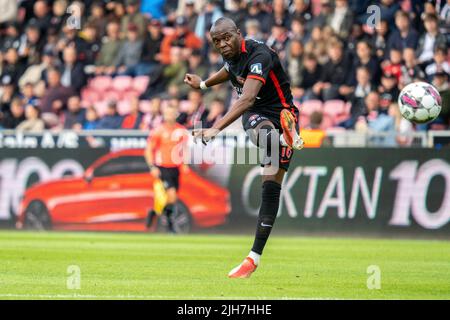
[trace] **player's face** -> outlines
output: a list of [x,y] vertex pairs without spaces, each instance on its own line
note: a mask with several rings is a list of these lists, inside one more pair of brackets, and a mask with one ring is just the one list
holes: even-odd
[[222,55],[224,59],[229,60],[234,58],[239,55],[240,41],[240,35],[238,31],[230,30],[219,30],[211,32],[211,36],[213,44],[216,50]]

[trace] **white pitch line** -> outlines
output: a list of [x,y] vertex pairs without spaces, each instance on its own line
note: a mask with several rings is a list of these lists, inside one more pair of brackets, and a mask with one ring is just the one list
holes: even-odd
[[234,300],[338,300],[338,298],[320,297],[300,297],[296,298],[284,297],[280,298],[266,297],[219,297],[207,296],[203,297],[171,296],[131,295],[91,295],[75,294],[71,295],[67,294],[0,294],[0,298],[28,298],[51,299],[155,299],[178,300],[225,300],[229,299]]

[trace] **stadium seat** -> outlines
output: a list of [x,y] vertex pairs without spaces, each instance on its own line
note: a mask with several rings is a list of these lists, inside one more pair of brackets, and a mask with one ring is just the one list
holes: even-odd
[[323,113],[323,117],[321,127],[322,130],[326,130],[334,126],[334,122],[332,117],[330,115],[324,114]]
[[123,115],[130,114],[131,104],[130,100],[122,100],[118,102],[117,107],[118,113],[123,116]]
[[345,102],[341,100],[329,100],[324,103],[323,110],[324,114],[327,114],[333,117],[343,114],[345,111]]
[[129,90],[122,92],[122,100],[130,100],[134,98],[138,98],[140,96],[140,92],[137,91],[132,89],[129,89]]
[[133,79],[132,88],[142,94],[146,89],[150,80],[151,79],[147,76],[138,76]]
[[309,115],[313,113],[315,111],[322,111],[323,107],[323,105],[322,101],[318,100],[310,100],[303,102],[303,103],[300,110],[302,111],[300,112],[306,114],[304,115]]
[[300,113],[299,121],[300,129],[308,127],[310,123],[310,120],[309,115],[305,115],[307,114]]
[[113,100],[117,101],[122,100],[122,96],[121,92],[114,90],[109,90],[103,93],[103,100],[109,101]]
[[128,76],[116,76],[112,81],[112,88],[118,91],[125,91],[132,87],[133,79],[132,77]]
[[100,93],[97,91],[91,88],[87,88],[89,87],[82,89],[81,94],[81,98],[82,100],[90,103],[91,104],[92,104],[98,101],[102,98]]
[[94,105],[95,108],[100,118],[101,117],[106,113],[108,105],[108,101],[97,101]]
[[108,76],[97,76],[90,80],[89,85],[89,87],[97,91],[97,92],[101,92],[105,91],[111,87],[112,83],[112,78]]
[[151,102],[150,100],[143,100],[141,101],[140,101],[139,105],[140,111],[146,113],[150,112],[152,103]]

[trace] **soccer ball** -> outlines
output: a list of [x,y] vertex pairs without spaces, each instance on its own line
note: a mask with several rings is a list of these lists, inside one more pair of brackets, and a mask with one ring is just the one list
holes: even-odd
[[439,93],[435,87],[430,84],[423,82],[416,82],[408,85],[402,90],[399,96],[398,101],[400,112],[404,118],[412,122],[422,124],[432,121],[437,118],[437,117],[441,111],[441,105],[442,101]]

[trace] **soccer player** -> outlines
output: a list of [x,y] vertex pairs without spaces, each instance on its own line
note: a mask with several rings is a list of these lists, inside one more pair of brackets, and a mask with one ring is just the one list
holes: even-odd
[[[228,113],[210,129],[193,129],[194,139],[200,139],[205,144],[242,115],[243,128],[249,136],[251,141],[264,150],[270,161],[266,161],[266,156],[261,164],[264,168],[262,179],[262,199],[253,246],[249,254],[240,265],[233,269],[227,276],[234,278],[248,278],[256,269],[260,262],[260,258],[275,221],[279,206],[281,185],[285,173],[288,169],[294,149],[303,149],[303,142],[298,133],[298,110],[294,105],[288,77],[282,67],[279,58],[275,52],[264,44],[253,40],[245,40],[233,21],[228,18],[219,18],[211,28],[210,33],[214,47],[222,56],[225,62],[224,67],[204,81],[199,76],[192,74],[186,74],[184,81],[194,89],[204,89],[230,80],[232,84],[238,92],[239,98],[231,107]],[[273,141],[278,148],[272,151]],[[266,170],[272,168],[276,170]]]
[[[176,122],[178,111],[175,106],[167,105],[163,111],[163,121],[161,125],[153,130],[149,136],[145,153],[145,157],[150,169],[152,175],[155,179],[161,178],[167,193],[167,203],[162,213],[167,216],[169,232],[176,233],[172,219],[172,213],[176,210],[177,194],[179,183],[180,166],[184,163],[185,158],[187,155],[186,149],[188,138],[188,133],[185,127]],[[150,228],[156,214],[152,209],[149,214],[147,225]]]

